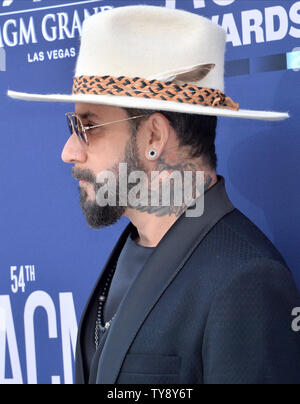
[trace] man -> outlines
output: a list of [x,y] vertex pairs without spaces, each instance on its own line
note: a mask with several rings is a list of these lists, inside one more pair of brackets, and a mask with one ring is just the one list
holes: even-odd
[[[79,328],[76,358],[76,384],[132,383],[137,384],[300,383],[300,343],[298,335],[291,330],[292,310],[300,304],[300,294],[282,257],[265,235],[231,203],[226,192],[224,178],[216,173],[217,161],[214,144],[218,116],[273,120],[285,119],[289,116],[283,113],[240,110],[238,105],[224,94],[224,55],[226,35],[223,29],[204,18],[187,12],[147,6],[117,8],[85,21],[72,95],[35,95],[10,92],[12,97],[30,100],[75,102],[75,113],[67,114],[71,134],[62,153],[63,161],[74,165],[73,176],[79,180],[81,205],[89,225],[98,228],[116,223],[123,215],[131,220],[113,250],[97,282],[84,311]],[[161,187],[175,172],[185,178],[170,190],[170,204],[163,204],[160,187],[151,187],[159,175]],[[176,204],[179,190],[191,196]],[[145,173],[138,188],[132,179],[138,178],[137,173]],[[193,179],[202,178],[202,182],[188,181],[187,171],[192,173]],[[197,215],[199,204],[204,197],[204,211]],[[159,204],[141,203],[152,201],[152,196]]]

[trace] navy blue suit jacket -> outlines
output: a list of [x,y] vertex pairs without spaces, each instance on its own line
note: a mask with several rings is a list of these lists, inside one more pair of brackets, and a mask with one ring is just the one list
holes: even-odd
[[[95,378],[97,384],[275,384],[279,383],[300,384],[300,335],[292,330],[292,312],[295,307],[300,307],[300,295],[289,270],[280,254],[262,232],[230,202],[226,192],[224,178],[219,175],[219,182],[206,192],[204,216],[192,218],[182,215],[162,239],[150,259],[138,275],[122,301],[116,317],[106,335],[106,340],[97,367]],[[82,340],[90,306],[97,297],[95,288],[91,295],[80,322],[76,356],[76,384],[87,383],[84,373],[82,350]],[[103,273],[107,272],[120,253],[127,238],[134,226],[130,223],[121,236],[106,264]],[[101,284],[102,274],[96,284]]]

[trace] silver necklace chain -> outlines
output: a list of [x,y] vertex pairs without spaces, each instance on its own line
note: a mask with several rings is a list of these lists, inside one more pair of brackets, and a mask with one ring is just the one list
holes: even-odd
[[[100,343],[99,345],[100,336],[102,336],[109,328],[116,315],[116,314],[112,317],[110,321],[105,323],[104,327],[102,324],[103,314],[103,308],[104,304],[107,300],[108,292],[111,282],[113,276],[116,268],[116,263],[112,268],[108,275],[104,286],[100,294],[98,307],[96,323],[95,330],[95,342],[96,350],[98,350]],[[101,335],[98,335],[100,331]]]

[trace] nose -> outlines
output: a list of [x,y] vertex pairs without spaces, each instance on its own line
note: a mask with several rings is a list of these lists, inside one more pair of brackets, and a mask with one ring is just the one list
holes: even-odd
[[75,134],[74,134],[69,137],[69,138],[64,147],[61,156],[63,162],[68,163],[73,163],[78,162],[83,163],[86,161],[87,157],[86,153],[81,144],[80,141]]

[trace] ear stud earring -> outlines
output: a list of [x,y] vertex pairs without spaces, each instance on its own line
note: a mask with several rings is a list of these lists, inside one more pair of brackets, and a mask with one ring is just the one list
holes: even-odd
[[154,159],[157,157],[157,151],[155,149],[151,149],[150,151],[149,149],[148,155],[149,159],[153,160]]

